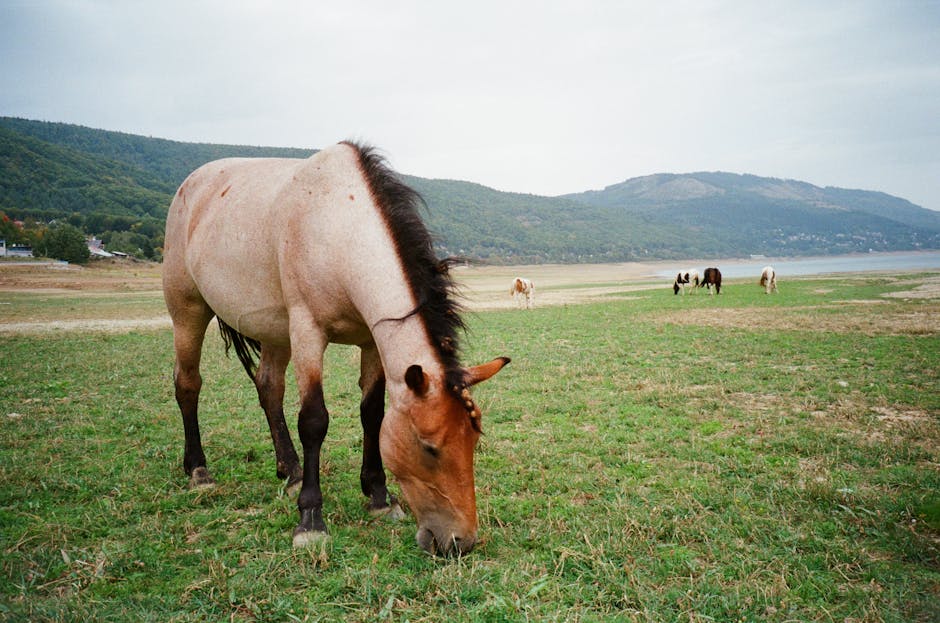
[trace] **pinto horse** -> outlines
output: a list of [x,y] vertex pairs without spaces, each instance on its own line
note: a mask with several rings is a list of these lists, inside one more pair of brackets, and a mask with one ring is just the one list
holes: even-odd
[[[387,489],[383,462],[398,479],[404,498],[418,519],[417,543],[430,553],[467,553],[476,544],[478,527],[472,457],[481,431],[481,414],[468,389],[498,372],[510,359],[502,357],[468,369],[458,364],[458,333],[464,326],[453,296],[454,282],[448,271],[451,262],[436,259],[430,236],[417,212],[422,198],[399,180],[373,148],[346,142],[324,150],[307,159],[225,159],[204,165],[185,179],[170,207],[166,229],[163,288],[174,331],[175,361],[174,382],[185,433],[184,468],[194,486],[212,484],[198,431],[197,404],[202,381],[199,366],[205,330],[216,316],[227,348],[232,346],[255,385],[275,447],[278,476],[293,484],[302,482],[298,498],[299,522],[292,535],[295,547],[327,539],[320,482],[320,450],[330,422],[322,388],[324,351],[329,343],[351,344],[360,347],[360,417],[364,432],[360,484],[371,511],[400,517],[402,511]],[[299,392],[298,432],[303,452],[302,469],[284,419],[285,370],[292,359]],[[386,389],[390,406],[385,413]]]
[[710,267],[705,269],[701,282],[698,287],[707,287],[709,294],[711,294],[711,286],[714,285],[715,289],[715,294],[720,294],[721,284],[722,279],[721,274],[718,268]]
[[673,287],[675,296],[682,290],[684,294],[688,291],[690,293],[694,293],[695,289],[699,284],[699,274],[697,270],[693,269],[688,269],[678,273],[674,281]]
[[765,293],[769,294],[777,291],[775,270],[771,266],[767,266],[762,269],[760,281],[760,286],[765,288]]
[[518,308],[532,309],[534,305],[535,286],[531,280],[524,278],[516,277],[513,282],[510,288],[510,294],[517,303]]

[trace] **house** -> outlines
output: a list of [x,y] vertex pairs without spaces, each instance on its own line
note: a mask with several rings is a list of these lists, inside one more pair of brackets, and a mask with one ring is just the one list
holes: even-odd
[[102,241],[94,237],[87,240],[87,244],[89,252],[92,257],[107,258],[114,256],[114,254],[105,250]]
[[30,246],[19,244],[12,244],[7,246],[5,239],[0,239],[0,257],[32,257],[32,249]]

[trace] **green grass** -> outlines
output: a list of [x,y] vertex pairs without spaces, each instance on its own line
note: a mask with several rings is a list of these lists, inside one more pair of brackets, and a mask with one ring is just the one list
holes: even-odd
[[44,293],[4,292],[0,293],[0,322],[36,322],[56,320],[71,320],[82,319],[91,320],[125,318],[150,318],[167,314],[162,292],[158,291],[145,291],[143,292],[113,293],[108,294],[83,292],[65,293]]
[[[875,317],[887,321],[939,310],[936,301],[889,299],[879,304],[852,304],[908,287],[891,278],[873,276],[848,280],[788,280],[777,296],[765,296],[756,285],[730,283],[720,297],[675,297],[665,288],[599,304],[471,315],[464,359],[468,364],[507,354],[514,363],[475,391],[485,415],[476,468],[482,544],[462,560],[435,560],[415,546],[413,517],[395,525],[370,520],[358,486],[360,451],[356,351],[331,347],[325,384],[332,426],[324,448],[325,515],[334,539],[327,551],[294,550],[289,539],[296,517],[295,502],[281,491],[264,418],[238,361],[225,358],[214,334],[206,345],[201,425],[211,470],[220,484],[212,490],[189,491],[181,468],[182,432],[171,386],[171,332],[0,337],[0,620],[204,621],[208,620],[491,621],[936,621],[940,613],[940,333],[901,330],[843,331],[838,328]],[[296,412],[296,392],[289,390],[288,409]]]

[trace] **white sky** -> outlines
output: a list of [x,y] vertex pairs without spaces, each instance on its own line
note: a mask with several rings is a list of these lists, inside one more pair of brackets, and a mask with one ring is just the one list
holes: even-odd
[[550,195],[596,189],[637,176],[661,172],[726,171],[803,180],[816,184],[884,191],[940,211],[940,1],[717,0],[585,1],[400,1],[0,0],[0,115],[70,123],[182,141],[320,148],[350,137],[380,146],[398,171],[424,177],[470,180],[502,190]]

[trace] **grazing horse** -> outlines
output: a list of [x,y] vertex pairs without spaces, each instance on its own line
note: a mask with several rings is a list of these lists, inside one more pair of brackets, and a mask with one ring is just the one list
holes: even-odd
[[518,308],[532,309],[534,305],[535,286],[531,280],[525,278],[517,277],[513,281],[510,290],[510,294],[517,303]]
[[[342,142],[307,159],[228,159],[208,163],[190,175],[175,194],[167,219],[163,287],[173,325],[175,353],[174,384],[185,432],[184,468],[194,486],[212,484],[198,431],[197,404],[202,381],[199,366],[204,335],[212,318],[216,316],[227,348],[232,346],[255,385],[275,447],[278,476],[302,484],[297,501],[300,519],[292,535],[295,547],[327,539],[320,482],[320,450],[330,422],[322,388],[324,351],[329,343],[351,344],[360,347],[360,417],[364,432],[360,484],[372,512],[401,516],[401,509],[387,488],[383,462],[398,479],[404,498],[418,519],[417,544],[431,553],[467,553],[476,544],[478,527],[472,457],[481,431],[481,414],[468,389],[498,372],[510,360],[503,357],[470,369],[459,366],[457,334],[464,326],[454,299],[450,262],[436,259],[430,236],[417,212],[422,198],[399,180],[373,148]],[[292,360],[300,398],[298,430],[303,452],[302,470],[283,417],[285,370]],[[390,405],[385,413],[386,389]]]
[[767,266],[762,269],[760,281],[760,286],[765,288],[765,293],[769,294],[777,291],[775,270],[771,266]]
[[685,295],[688,290],[688,293],[694,293],[695,289],[699,284],[699,274],[697,270],[693,269],[688,269],[678,273],[673,283],[674,294],[677,295],[681,289]]
[[721,273],[718,268],[710,267],[705,269],[702,280],[698,287],[706,286],[710,295],[711,293],[711,286],[715,285],[715,294],[720,294],[721,284],[722,276],[721,278]]

